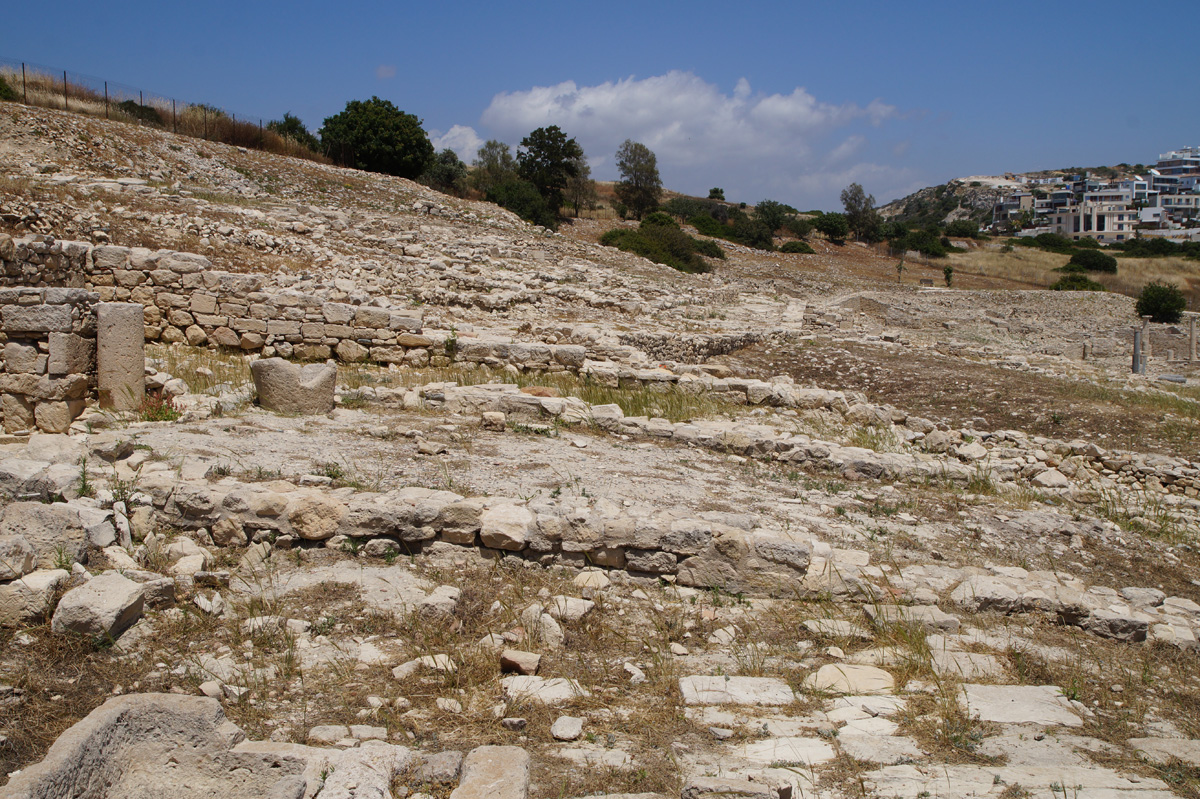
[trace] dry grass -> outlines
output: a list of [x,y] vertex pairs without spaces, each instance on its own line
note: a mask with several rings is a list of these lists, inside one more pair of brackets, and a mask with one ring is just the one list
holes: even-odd
[[[954,268],[956,277],[960,274],[1012,280],[1038,287],[1048,287],[1063,277],[1063,273],[1056,271],[1070,260],[1070,256],[1028,247],[1014,247],[1010,253],[992,249],[979,249],[950,255],[946,262]],[[1118,269],[1116,274],[1088,274],[1090,278],[1102,284],[1110,291],[1136,297],[1147,283],[1156,281],[1169,283],[1180,287],[1193,303],[1200,298],[1200,261],[1178,257],[1148,258],[1128,258],[1117,255]]]

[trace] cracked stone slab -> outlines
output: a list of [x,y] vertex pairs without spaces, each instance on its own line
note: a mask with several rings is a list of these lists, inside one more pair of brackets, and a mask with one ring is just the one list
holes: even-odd
[[708,676],[699,675],[681,678],[679,684],[686,705],[722,705],[727,704],[777,706],[789,704],[795,699],[792,689],[782,679],[770,678]]

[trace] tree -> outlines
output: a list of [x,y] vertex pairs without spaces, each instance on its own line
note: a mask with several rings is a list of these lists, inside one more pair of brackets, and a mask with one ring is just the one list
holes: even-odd
[[444,193],[461,195],[466,184],[467,170],[466,166],[453,150],[447,148],[437,155],[431,164],[418,179],[419,182]]
[[300,119],[289,112],[285,112],[282,120],[274,120],[268,123],[267,128],[285,138],[290,139],[314,152],[320,152],[320,141],[311,133]]
[[557,125],[536,129],[522,140],[517,157],[518,172],[522,178],[532,184],[545,200],[552,213],[557,214],[563,203],[563,195],[568,179],[576,174],[578,161],[583,157],[583,150],[574,138],[569,138]]
[[398,109],[392,102],[373,97],[367,101],[350,101],[342,112],[325,119],[320,132],[321,145],[327,155],[340,165],[412,179],[422,174],[435,157],[434,149],[421,125],[421,120]]
[[841,192],[841,200],[844,207],[846,220],[850,230],[861,240],[873,240],[879,236],[879,230],[881,223],[878,213],[874,210],[875,201],[873,196],[866,194],[862,186],[857,183],[853,183]]
[[815,222],[816,229],[823,234],[832,242],[838,244],[843,243],[850,230],[847,218],[844,214],[836,213],[826,213],[817,218]]
[[723,188],[717,187],[709,189],[708,199],[720,201],[725,201],[725,194]]
[[594,181],[591,179],[590,168],[585,159],[579,158],[576,163],[576,174],[568,179],[565,190],[565,198],[568,204],[574,206],[574,216],[578,218],[581,205],[590,206],[598,199]]
[[1151,321],[1156,322],[1176,323],[1180,321],[1182,313],[1187,308],[1187,301],[1185,295],[1177,286],[1155,281],[1145,285],[1135,305],[1137,316],[1151,316]]
[[488,140],[477,152],[470,178],[471,185],[486,196],[496,186],[517,178],[516,163],[508,144],[495,140]]
[[649,211],[657,207],[661,195],[662,187],[654,153],[642,144],[626,139],[618,149],[616,155],[617,166],[621,179],[615,186],[615,194],[639,220]]
[[793,215],[798,212],[790,206],[773,200],[762,200],[755,206],[754,217],[765,225],[773,233],[783,226],[789,215]]
[[512,211],[522,218],[534,224],[554,230],[557,226],[557,216],[549,207],[544,198],[532,183],[515,178],[498,185],[489,190],[486,199]]

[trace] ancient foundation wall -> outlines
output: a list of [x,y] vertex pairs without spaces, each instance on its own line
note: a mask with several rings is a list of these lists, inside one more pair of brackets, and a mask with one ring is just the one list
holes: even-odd
[[82,288],[28,288],[0,288],[0,337],[3,343],[2,369],[0,373],[0,413],[6,433],[39,429],[46,432],[65,432],[73,420],[82,412],[88,392],[96,386],[96,308],[99,296]]

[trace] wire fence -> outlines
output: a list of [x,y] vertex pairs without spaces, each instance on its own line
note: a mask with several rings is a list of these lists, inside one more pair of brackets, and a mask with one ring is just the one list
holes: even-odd
[[202,139],[300,157],[328,163],[324,157],[292,138],[283,136],[271,129],[262,117],[238,113],[210,104],[192,103],[98,77],[47,66],[0,57],[0,78],[8,88],[7,92],[0,85],[0,97],[30,105],[126,122]]

